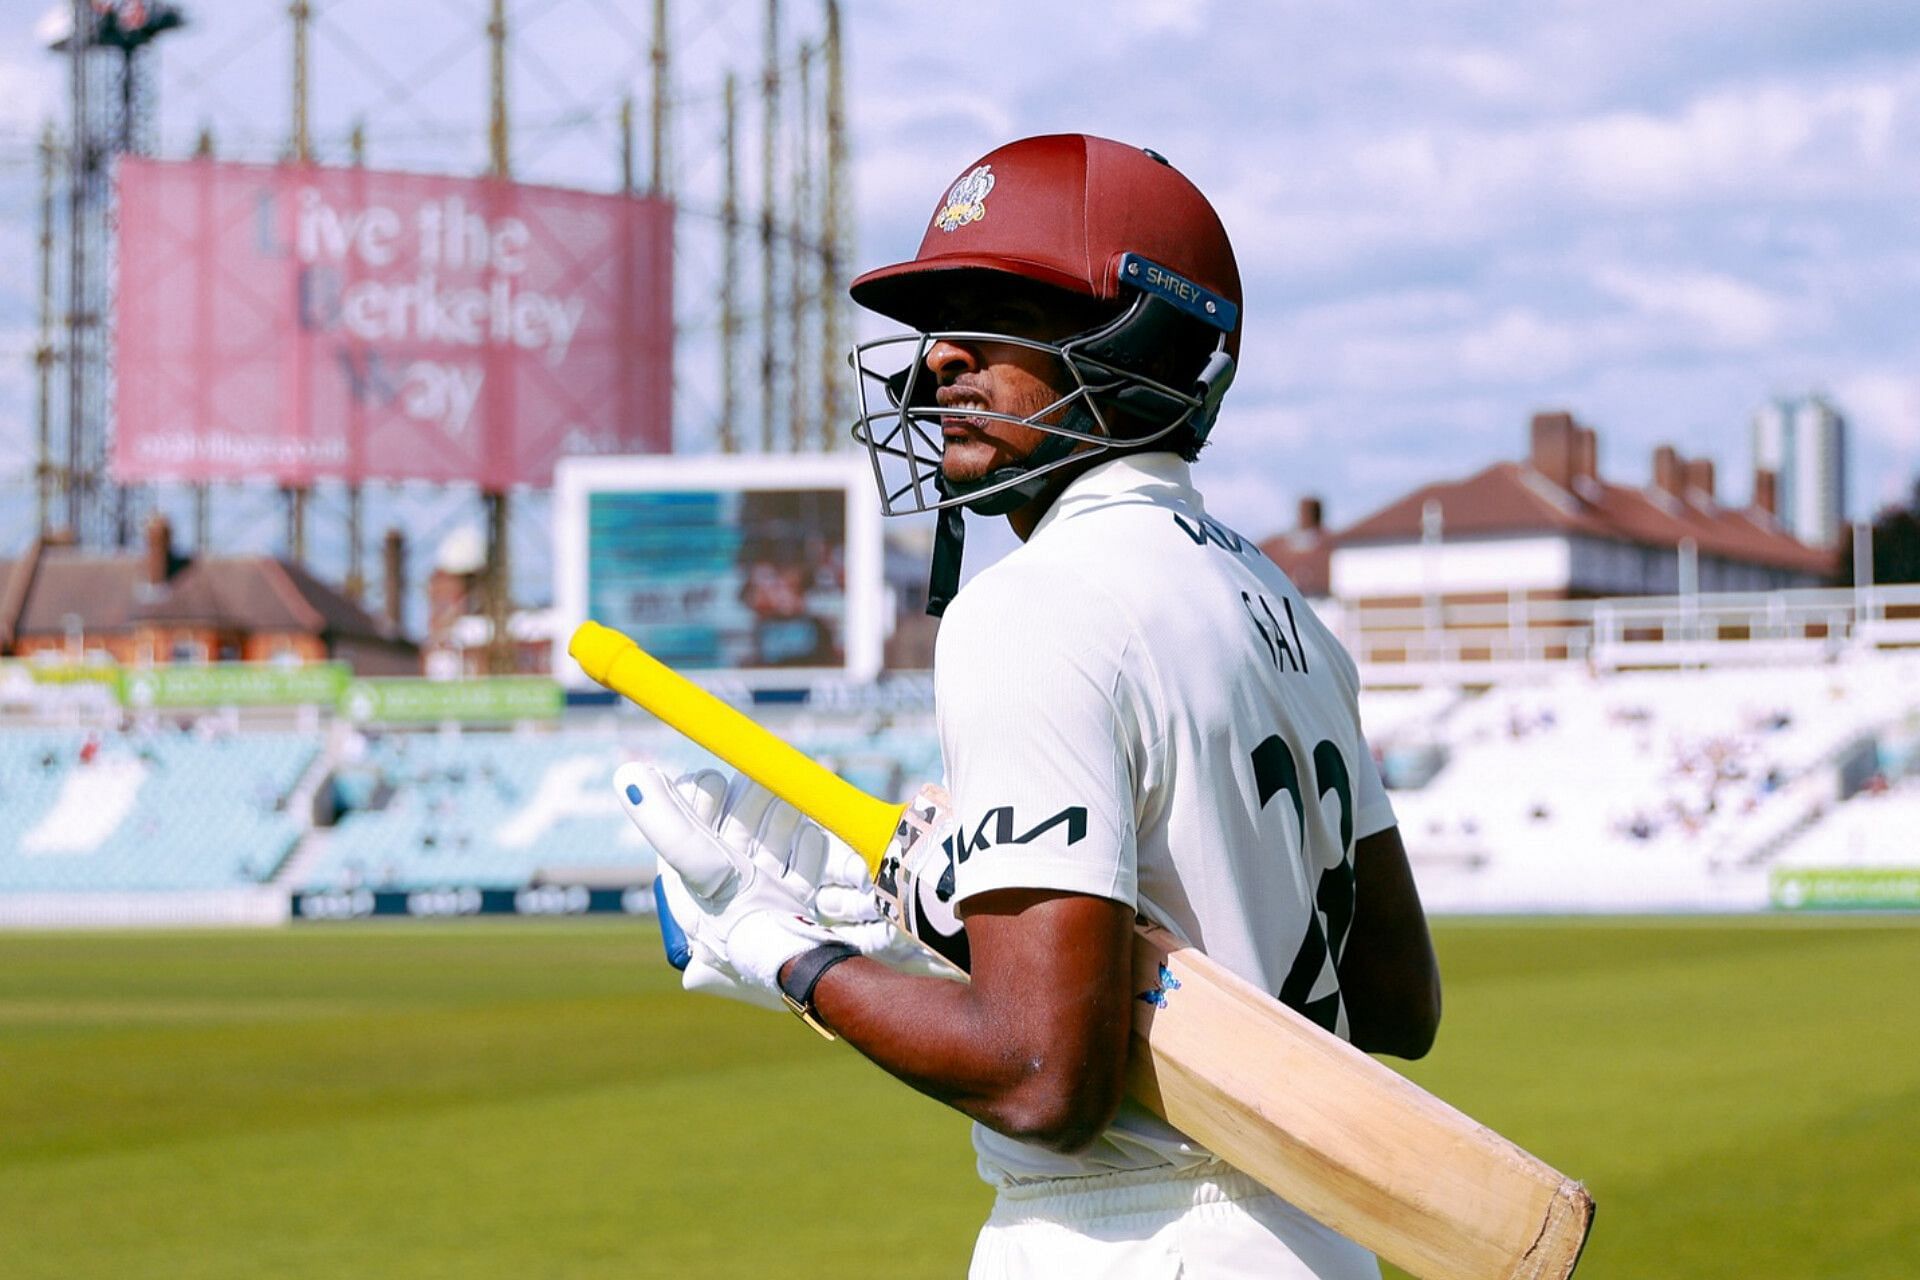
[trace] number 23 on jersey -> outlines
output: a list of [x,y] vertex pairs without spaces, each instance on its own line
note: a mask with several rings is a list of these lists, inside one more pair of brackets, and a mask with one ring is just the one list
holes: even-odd
[[[1325,1029],[1337,1032],[1341,1005],[1337,968],[1354,915],[1355,879],[1353,860],[1353,794],[1350,773],[1336,743],[1323,739],[1311,750],[1311,773],[1303,779],[1293,750],[1279,734],[1266,737],[1251,753],[1254,778],[1262,809],[1283,791],[1291,803],[1308,869],[1319,866],[1323,859],[1309,844],[1305,810],[1306,796],[1311,793],[1317,803],[1332,791],[1339,801],[1338,858],[1320,873],[1303,940],[1279,993],[1279,999]],[[1332,989],[1315,999],[1312,993],[1329,970],[1333,978]]]

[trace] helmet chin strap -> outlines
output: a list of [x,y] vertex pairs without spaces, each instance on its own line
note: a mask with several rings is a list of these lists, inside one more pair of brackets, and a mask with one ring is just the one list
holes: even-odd
[[965,537],[964,510],[960,505],[940,508],[930,568],[926,614],[941,618],[958,589]]
[[[970,510],[985,516],[1007,515],[1034,500],[1044,491],[1050,476],[1035,475],[975,500],[941,508],[932,556],[926,611],[930,616],[941,617],[959,588],[965,536],[964,511]],[[990,488],[1063,460],[1079,442],[1066,435],[1048,433],[1025,459],[996,468],[973,481],[952,481],[942,472],[935,477],[935,486],[943,497],[963,496],[971,490]],[[1096,424],[1092,415],[1079,403],[1068,408],[1063,425],[1078,431],[1088,431]]]

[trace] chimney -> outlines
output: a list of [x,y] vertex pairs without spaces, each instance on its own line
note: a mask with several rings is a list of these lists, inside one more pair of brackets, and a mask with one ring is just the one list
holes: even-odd
[[1683,462],[1672,446],[1663,444],[1653,452],[1653,484],[1656,489],[1677,499],[1684,498]]
[[173,566],[170,522],[164,514],[156,512],[147,521],[145,533],[144,580],[148,586],[157,587],[164,585],[170,576]]
[[428,604],[426,641],[431,647],[447,643],[460,620],[478,610],[482,602],[477,599],[478,573],[458,573],[445,568],[435,568],[429,576],[427,591]]
[[385,617],[395,634],[404,634],[404,610],[406,559],[405,537],[398,528],[389,528],[384,537],[383,554],[385,597]]
[[1572,472],[1574,478],[1597,483],[1597,436],[1593,429],[1577,425],[1573,427]]
[[1577,429],[1571,414],[1561,411],[1536,413],[1531,420],[1531,446],[1529,462],[1542,476],[1564,489],[1570,489],[1574,471],[1574,436]]
[[1764,468],[1757,468],[1754,476],[1753,493],[1753,506],[1771,516],[1777,517],[1777,476],[1774,471]]
[[1710,502],[1715,499],[1715,468],[1711,459],[1699,458],[1685,461],[1683,465],[1685,485],[1690,494],[1697,492]]
[[1323,507],[1322,500],[1316,496],[1301,497],[1298,505],[1297,530],[1304,533],[1320,533],[1323,523]]

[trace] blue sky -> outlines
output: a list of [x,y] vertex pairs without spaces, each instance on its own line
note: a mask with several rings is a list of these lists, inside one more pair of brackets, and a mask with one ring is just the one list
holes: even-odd
[[[1746,421],[1764,397],[1813,390],[1831,395],[1853,422],[1855,514],[1905,494],[1920,463],[1920,17],[1911,0],[1700,0],[1674,5],[1116,1],[1096,6],[847,0],[860,262],[869,265],[911,253],[935,199],[974,156],[1021,134],[1080,129],[1155,147],[1213,196],[1235,240],[1248,286],[1243,370],[1198,476],[1218,513],[1256,536],[1288,525],[1296,496],[1320,493],[1340,526],[1414,485],[1518,454],[1533,410],[1566,407],[1599,430],[1603,471],[1639,482],[1658,442],[1717,459],[1724,496],[1744,502],[1751,463]],[[469,170],[479,163],[479,49],[446,30],[480,0],[392,7],[369,0],[335,0],[328,18],[344,36],[319,41],[323,133],[373,103],[376,161]],[[524,0],[526,45],[540,65],[516,70],[522,167],[536,177],[606,185],[606,89],[640,82],[645,3]],[[165,145],[184,149],[200,120],[213,120],[231,152],[271,150],[285,98],[281,29],[258,0],[199,0],[200,27],[167,54]],[[38,4],[11,0],[0,32],[0,471],[18,472],[28,432],[28,379],[20,361],[32,173],[21,148],[57,100],[57,68],[27,38]],[[751,78],[759,45],[759,4],[678,5],[682,135],[674,170],[691,203],[711,197],[715,85],[729,60]],[[681,368],[680,431],[697,440],[713,405],[712,362],[695,333]],[[690,250],[680,261],[683,316],[714,290],[712,255]],[[793,6],[793,29],[812,27],[817,6]],[[352,43],[390,69],[370,73]],[[566,126],[569,104],[595,119]]]
[[1341,525],[1414,483],[1518,453],[1531,410],[1565,406],[1599,429],[1603,469],[1638,481],[1660,441],[1716,457],[1736,499],[1749,490],[1748,414],[1771,393],[1824,390],[1855,423],[1855,510],[1902,495],[1920,457],[1920,11],[1907,3],[1239,5],[1128,0],[1096,20],[1082,7],[1049,9],[1017,38],[1019,6],[974,6],[953,39],[877,41],[879,31],[905,28],[920,7],[901,2],[864,29],[866,246],[881,256],[911,246],[914,214],[961,157],[1012,133],[1074,128],[1141,142],[1167,154],[1214,197],[1235,240],[1249,289],[1243,369],[1200,477],[1232,520],[1253,531],[1284,522],[1296,493],[1322,492]]

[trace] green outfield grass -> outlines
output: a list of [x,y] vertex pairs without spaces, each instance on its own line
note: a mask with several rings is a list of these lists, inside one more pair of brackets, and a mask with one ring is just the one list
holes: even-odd
[[[9,1280],[381,1278],[960,1276],[989,1195],[974,1179],[964,1122],[782,1016],[680,994],[645,925],[503,922],[182,934],[0,935],[0,1273]],[[1415,1077],[1594,1187],[1602,1208],[1583,1277],[1888,1277],[1912,1275],[1920,1222],[1920,921],[1855,919],[1440,925],[1448,1008],[1439,1046]]]

